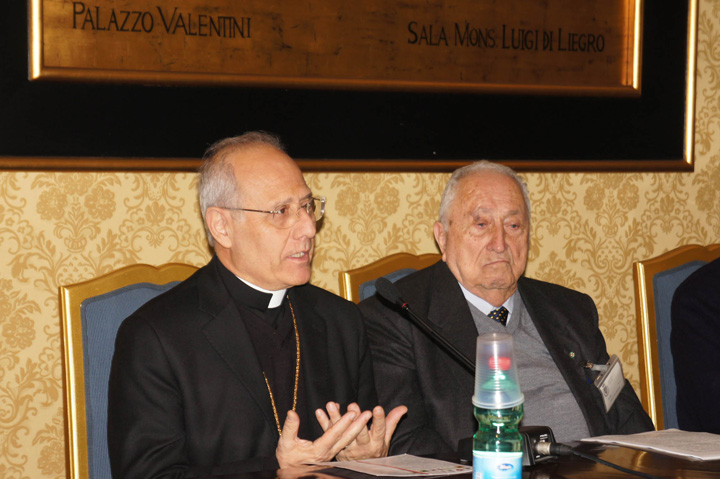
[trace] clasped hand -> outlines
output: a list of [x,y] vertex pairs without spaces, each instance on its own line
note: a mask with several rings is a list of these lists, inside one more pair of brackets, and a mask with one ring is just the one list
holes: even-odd
[[[281,468],[331,461],[334,457],[338,460],[353,460],[387,456],[391,438],[400,419],[408,411],[405,406],[397,406],[386,416],[382,407],[376,406],[372,411],[362,411],[356,403],[349,404],[346,414],[341,414],[338,403],[330,402],[326,406],[327,412],[321,409],[316,410],[316,417],[324,432],[322,436],[314,441],[297,438],[299,427],[299,416],[293,411],[288,411],[276,451],[276,457]],[[368,429],[367,424],[372,418],[372,425]]]

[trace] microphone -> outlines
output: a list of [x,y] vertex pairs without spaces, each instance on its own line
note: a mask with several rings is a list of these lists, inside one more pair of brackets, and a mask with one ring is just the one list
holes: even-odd
[[577,450],[571,446],[551,441],[549,442],[536,442],[534,450],[536,455],[545,457],[556,456],[566,456],[573,455],[607,466],[626,473],[649,479],[660,479],[658,476],[640,471],[636,471],[605,460],[588,453]]
[[385,277],[381,277],[376,280],[375,285],[378,294],[386,300],[396,306],[418,327],[433,340],[437,342],[443,349],[474,376],[475,372],[475,363],[469,359],[435,329],[433,325],[413,312],[407,303],[402,299],[396,286]]

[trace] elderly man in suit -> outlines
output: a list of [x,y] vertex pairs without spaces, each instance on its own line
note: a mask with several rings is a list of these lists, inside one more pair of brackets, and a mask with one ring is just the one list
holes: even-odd
[[277,138],[264,133],[253,132],[220,141],[208,149],[200,172],[199,197],[209,241],[216,251],[212,260],[189,279],[143,306],[122,323],[117,336],[109,387],[108,440],[112,473],[115,478],[182,477],[281,468],[333,460],[386,456],[394,428],[406,409],[400,406],[386,416],[377,403],[369,350],[359,311],[353,304],[308,283],[317,222],[323,216],[325,199],[313,196],[295,162],[284,152]]
[[[587,295],[556,285],[523,277],[528,255],[530,226],[530,204],[526,186],[512,169],[483,160],[454,172],[443,194],[438,221],[434,226],[435,237],[442,253],[442,262],[407,276],[396,283],[402,297],[416,313],[428,319],[442,335],[468,357],[474,359],[477,334],[503,332],[513,335],[520,385],[525,395],[523,425],[551,426],[558,441],[569,441],[601,434],[632,433],[654,429],[627,380],[612,407],[606,412],[601,394],[592,383],[597,373],[584,367],[585,361],[603,365],[609,360],[594,303]],[[404,403],[409,409],[407,416],[400,422],[391,446],[391,453],[431,454],[456,449],[459,440],[472,436],[477,428],[471,401],[474,377],[433,341],[376,295],[361,303],[372,351],[380,403],[387,407]]]

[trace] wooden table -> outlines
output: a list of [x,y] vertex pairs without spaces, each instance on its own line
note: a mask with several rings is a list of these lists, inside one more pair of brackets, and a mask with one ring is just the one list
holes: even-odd
[[[585,443],[577,445],[577,450],[624,467],[663,478],[686,479],[720,478],[720,461],[692,461],[665,455],[622,447]],[[577,456],[564,456],[546,462],[523,468],[522,479],[629,479],[637,477]],[[325,469],[314,467],[218,476],[214,479],[367,479],[375,477],[337,468]],[[471,474],[448,476],[455,479],[473,479]]]

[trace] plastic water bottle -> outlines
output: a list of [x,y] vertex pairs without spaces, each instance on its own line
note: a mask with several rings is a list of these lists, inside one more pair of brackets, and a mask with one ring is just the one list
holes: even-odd
[[520,479],[522,470],[522,438],[518,431],[518,426],[523,414],[523,406],[521,404],[512,408],[496,409],[474,408],[474,413],[479,425],[473,440],[473,461],[474,479]]
[[475,392],[473,396],[474,413],[478,423],[478,429],[473,439],[473,479],[521,479],[522,471],[522,438],[518,430],[523,414],[523,405],[524,397],[519,387],[514,357],[512,336],[501,333],[486,334],[477,338]]

